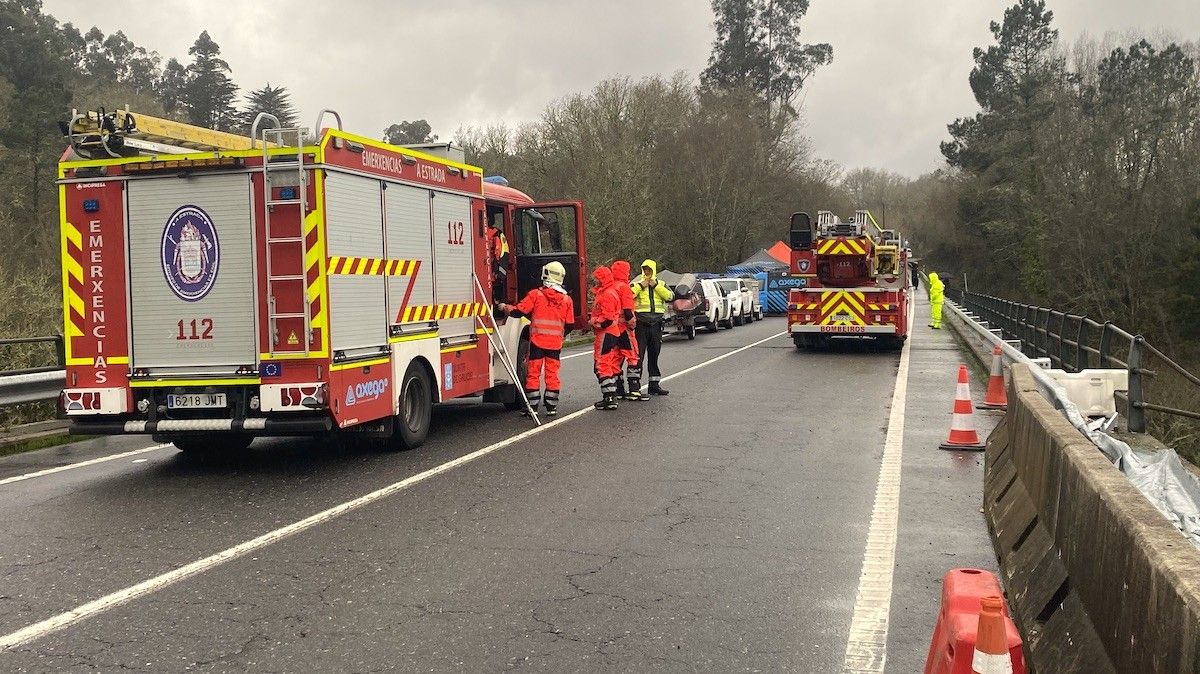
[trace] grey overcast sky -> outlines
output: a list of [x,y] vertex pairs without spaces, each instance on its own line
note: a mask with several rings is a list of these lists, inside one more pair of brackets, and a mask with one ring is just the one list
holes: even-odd
[[[84,30],[97,24],[106,34],[121,29],[136,43],[187,63],[187,50],[201,30],[209,30],[243,90],[269,83],[289,87],[307,125],[322,107],[339,110],[349,131],[377,137],[390,122],[425,117],[444,140],[462,124],[519,123],[536,119],[549,100],[590,88],[606,77],[701,72],[713,41],[712,15],[708,0],[442,0],[434,3],[403,0],[342,0],[338,2],[223,0],[158,0],[148,3],[96,2],[92,0],[44,0],[45,11]],[[803,28],[806,41],[832,43],[835,63],[819,71],[802,93],[806,129],[817,154],[849,168],[874,165],[914,176],[941,166],[938,144],[949,120],[976,110],[968,85],[972,47],[989,43],[988,22],[1000,17],[1013,0],[813,0]],[[1064,40],[1139,30],[1151,35],[1166,30],[1186,41],[1200,40],[1200,0],[1048,0]]]

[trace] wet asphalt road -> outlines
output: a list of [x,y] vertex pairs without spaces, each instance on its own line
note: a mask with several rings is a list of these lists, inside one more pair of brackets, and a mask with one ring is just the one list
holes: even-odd
[[[849,347],[825,353],[798,353],[780,336],[669,381],[670,396],[576,418],[293,536],[0,654],[0,670],[87,669],[313,671],[429,670],[740,670],[839,671],[844,655],[899,355]],[[456,403],[439,409],[426,447],[396,454],[369,444],[334,446],[308,441],[259,441],[243,458],[189,463],[170,447],[0,486],[0,634],[6,634],[526,431],[529,423],[496,406]],[[942,572],[963,562],[988,565],[990,555],[978,510],[980,470],[976,458],[914,446],[945,433],[957,354],[943,333],[914,344],[908,408],[930,419],[907,432],[896,585],[888,663],[923,663]],[[671,340],[663,350],[665,375],[698,365],[784,330],[782,318],[688,340]],[[149,442],[113,438],[0,459],[0,479],[145,446]],[[597,393],[588,354],[564,361],[564,414],[590,405]]]

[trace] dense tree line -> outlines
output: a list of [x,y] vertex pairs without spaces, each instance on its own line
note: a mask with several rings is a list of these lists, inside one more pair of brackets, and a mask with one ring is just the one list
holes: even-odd
[[941,146],[949,168],[916,183],[936,181],[944,198],[953,198],[955,210],[923,220],[917,234],[931,262],[959,280],[966,273],[971,288],[1095,316],[1144,333],[1169,348],[1185,350],[1200,332],[1200,121],[1200,88],[1196,45],[1132,37],[1120,45],[1085,38],[1070,46],[1062,44],[1045,0],[1020,0],[991,25],[994,43],[975,50],[970,85],[981,110],[949,124],[950,138]]
[[589,92],[570,95],[552,103],[535,123],[517,127],[461,128],[454,137],[466,149],[469,160],[505,177],[538,198],[567,198],[585,201],[592,261],[652,256],[675,270],[719,270],[785,235],[788,216],[800,203],[843,203],[834,180],[838,169],[813,159],[799,130],[799,116],[792,103],[807,77],[833,57],[828,44],[807,45],[800,42],[800,23],[809,6],[807,0],[714,0],[716,36],[708,66],[697,81],[681,74],[673,77],[617,78],[601,82]]

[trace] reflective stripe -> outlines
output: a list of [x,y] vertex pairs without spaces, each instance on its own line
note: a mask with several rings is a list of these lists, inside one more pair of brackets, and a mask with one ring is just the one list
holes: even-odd
[[559,320],[549,319],[534,319],[531,323],[531,333],[542,335],[563,335],[565,328],[565,322]]

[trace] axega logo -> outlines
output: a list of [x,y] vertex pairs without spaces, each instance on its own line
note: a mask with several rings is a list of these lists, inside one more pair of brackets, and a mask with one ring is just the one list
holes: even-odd
[[161,262],[165,278],[173,293],[181,299],[190,302],[198,301],[206,296],[215,284],[220,260],[219,242],[215,226],[205,210],[193,205],[183,205],[171,214],[163,231],[161,246]]
[[388,385],[388,379],[379,379],[365,382],[352,386],[348,386],[345,398],[345,405],[352,406],[361,402],[367,402],[378,400],[387,391]]

